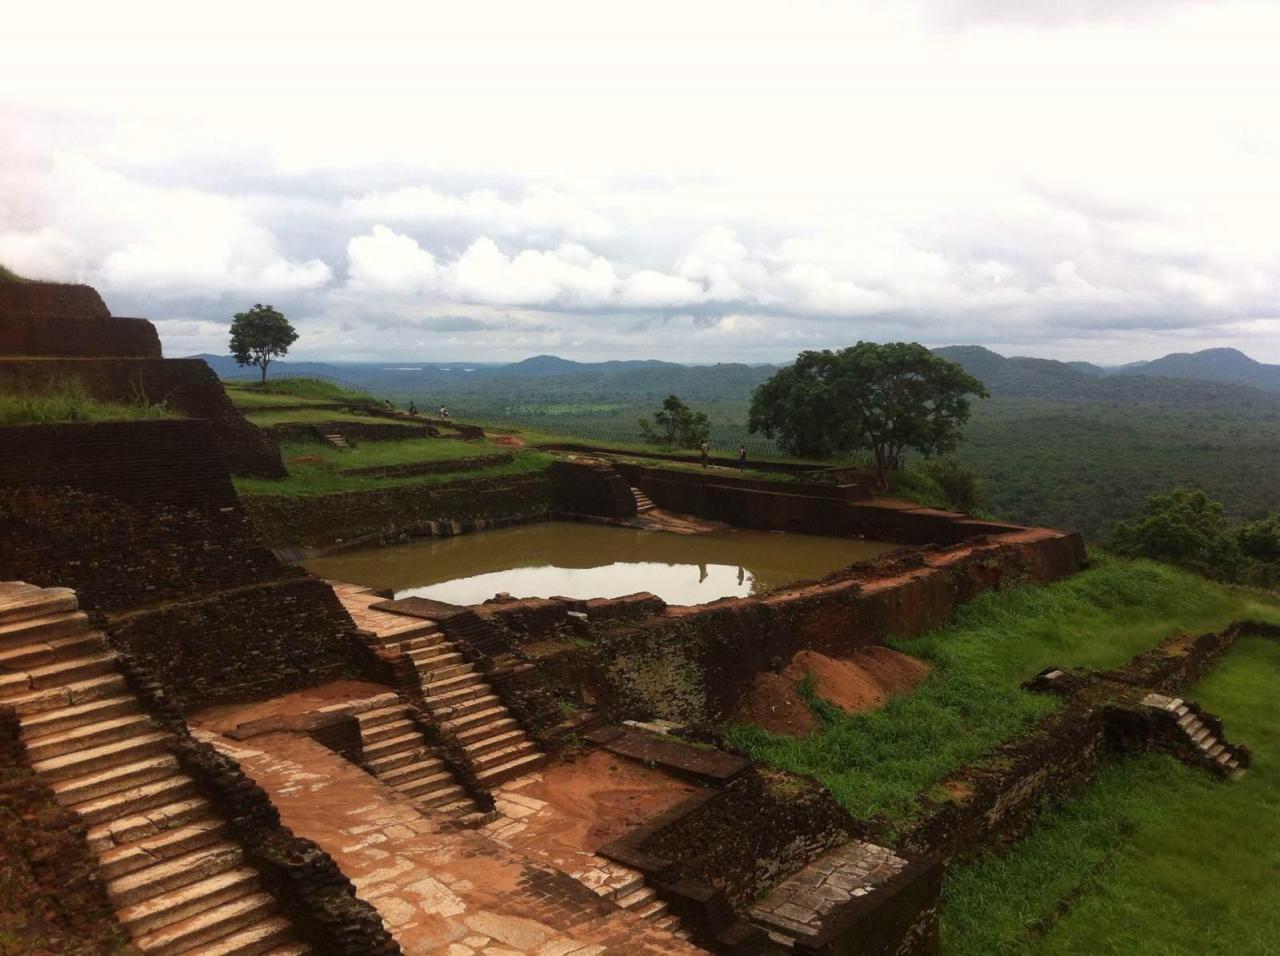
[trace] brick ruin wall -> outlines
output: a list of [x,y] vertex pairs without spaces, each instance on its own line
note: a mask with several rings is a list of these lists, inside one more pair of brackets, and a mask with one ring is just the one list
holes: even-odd
[[144,319],[112,317],[98,293],[89,286],[41,282],[0,282],[0,355],[20,356],[113,357],[161,357],[161,345],[154,326]]
[[432,484],[416,484],[376,490],[346,492],[316,496],[253,495],[243,498],[243,508],[263,541],[275,548],[300,547],[322,547],[356,539],[368,539],[368,544],[383,543],[430,532],[428,525],[434,521],[470,521],[546,514],[552,504],[552,488],[545,474],[537,473]]
[[838,657],[890,635],[913,635],[945,622],[958,605],[995,586],[1024,581],[1051,581],[1073,573],[1085,564],[1083,543],[1077,534],[996,537],[949,548],[926,548],[900,553],[837,572],[818,583],[795,585],[758,597],[728,599],[691,609],[673,609],[638,623],[593,625],[592,646],[601,699],[607,700],[616,717],[661,717],[698,726],[714,723],[731,711],[743,687],[759,672],[784,666],[798,650],[810,649]]
[[0,390],[31,392],[60,381],[80,381],[91,395],[101,401],[130,404],[142,399],[150,403],[164,402],[172,412],[209,421],[216,446],[236,476],[282,479],[286,474],[277,446],[266,433],[247,421],[231,402],[211,368],[200,359],[118,358],[90,359],[0,359]]
[[112,645],[135,655],[163,679],[168,690],[187,707],[258,698],[361,673],[361,657],[351,622],[329,587],[298,569],[286,567],[258,543],[244,517],[207,423],[188,419],[141,422],[0,427],[0,579],[75,588],[85,609],[105,618]]

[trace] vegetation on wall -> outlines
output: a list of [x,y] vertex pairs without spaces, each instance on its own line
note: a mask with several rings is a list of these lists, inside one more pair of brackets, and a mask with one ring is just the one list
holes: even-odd
[[0,392],[0,425],[40,424],[94,421],[148,420],[172,416],[164,403],[151,403],[141,392],[134,403],[113,403],[96,400],[79,380],[50,383],[43,391],[32,393]]

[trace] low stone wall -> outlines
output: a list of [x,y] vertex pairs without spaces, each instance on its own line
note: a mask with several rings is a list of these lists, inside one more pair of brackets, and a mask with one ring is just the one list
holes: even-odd
[[252,587],[220,593],[215,600],[196,599],[115,617],[105,627],[111,645],[145,662],[184,711],[215,704],[261,700],[330,681],[365,676],[365,665],[356,630],[331,589],[316,578],[302,575],[263,587]]
[[695,726],[716,723],[731,711],[742,688],[759,672],[785,664],[798,650],[811,649],[838,657],[890,635],[911,635],[946,622],[956,607],[991,587],[1026,581],[1050,581],[1073,573],[1084,564],[1083,544],[1078,536],[1045,531],[1026,531],[944,548],[926,548],[894,554],[841,571],[818,582],[794,585],[758,597],[728,599],[692,608],[675,608],[637,623],[592,625],[595,672],[606,688],[602,695],[617,717],[660,717]]
[[636,516],[636,503],[629,484],[618,472],[608,465],[582,462],[555,461],[548,472],[552,483],[555,507],[558,511],[624,520]]
[[397,441],[416,438],[439,437],[438,431],[430,426],[424,425],[359,422],[347,420],[336,420],[325,422],[286,422],[265,426],[264,430],[279,442],[324,442],[324,435],[338,434],[351,443],[363,441]]
[[30,360],[0,359],[0,389],[22,392],[38,391],[54,382],[79,381],[90,394],[101,401],[128,404],[143,400],[150,403],[164,402],[171,411],[208,421],[217,447],[235,476],[281,479],[286,473],[276,446],[265,432],[248,422],[231,402],[211,368],[199,359],[121,358],[94,359],[50,359]]
[[514,458],[508,452],[474,457],[397,465],[388,465],[343,469],[341,473],[346,476],[363,477],[409,477],[421,475],[479,470],[500,465],[513,463]]
[[374,545],[412,536],[434,521],[487,519],[544,513],[551,506],[551,486],[544,473],[476,479],[429,485],[410,485],[384,489],[302,497],[275,495],[254,495],[243,498],[243,507],[262,539],[274,547],[321,547],[365,537]]
[[117,919],[86,838],[87,826],[79,816],[57,802],[52,791],[32,772],[20,734],[20,721],[12,707],[0,704],[0,950],[7,952],[43,952],[97,954],[117,953],[126,945],[127,935]]
[[711,473],[683,472],[618,463],[616,467],[632,485],[639,487],[658,506],[674,512],[727,523],[736,527],[843,537],[858,536],[907,544],[952,544],[984,534],[997,534],[1017,530],[1018,526],[978,520],[962,514],[915,506],[909,503],[871,500],[862,485],[835,485],[756,481]]
[[0,355],[102,357],[113,356],[160,357],[161,347],[154,325],[144,319],[112,317],[98,293],[89,286],[30,281],[16,282],[0,281]]

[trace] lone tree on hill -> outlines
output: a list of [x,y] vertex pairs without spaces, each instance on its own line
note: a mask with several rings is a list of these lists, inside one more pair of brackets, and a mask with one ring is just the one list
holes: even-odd
[[263,305],[259,303],[247,312],[236,313],[230,328],[230,351],[240,366],[258,366],[261,370],[261,381],[265,384],[268,365],[275,359],[286,354],[289,348],[299,336],[283,314],[269,305]]
[[646,419],[640,419],[639,425],[645,442],[670,447],[693,448],[708,440],[710,427],[706,413],[692,411],[678,396],[670,395],[663,401],[661,410],[654,414],[652,424]]
[[918,343],[861,343],[843,350],[803,351],[792,366],[783,369],[753,391],[748,428],[776,439],[790,454],[820,459],[867,450],[874,455],[878,487],[887,489],[889,472],[901,469],[903,452],[910,448],[929,456],[954,450],[970,412],[968,396],[987,397],[987,389],[959,365],[938,357]]

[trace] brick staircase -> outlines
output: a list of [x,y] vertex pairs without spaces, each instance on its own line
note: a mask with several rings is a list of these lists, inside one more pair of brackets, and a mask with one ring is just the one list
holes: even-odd
[[[402,617],[406,624],[395,629],[379,631],[375,639],[382,648],[404,652],[413,660],[419,676],[426,706],[442,727],[458,739],[475,769],[480,784],[488,790],[516,776],[531,772],[545,765],[547,758],[526,735],[472,663],[466,662],[458,649],[433,622]],[[383,600],[375,595],[372,602]]]
[[636,487],[631,487],[631,492],[635,501],[637,513],[642,514],[654,510],[656,506],[648,496],[640,489]]
[[89,827],[88,838],[118,917],[138,949],[147,954],[171,954],[296,956],[307,952],[237,846],[225,838],[225,825],[165,747],[173,735],[156,727],[129,690],[101,633],[91,630],[72,590],[0,582],[0,703],[15,708],[32,768],[61,802],[79,814]]
[[1169,714],[1176,720],[1177,726],[1205,763],[1214,767],[1216,771],[1231,779],[1238,779],[1247,772],[1233,746],[1216,736],[1205,723],[1195,704],[1180,698],[1171,698],[1157,694],[1150,694],[1142,701],[1144,705]]
[[338,433],[330,433],[323,436],[326,442],[341,450],[349,450],[350,446],[344,436]]
[[370,706],[356,714],[360,727],[366,765],[380,780],[399,792],[413,798],[420,808],[464,816],[477,813],[479,809],[440,758],[433,756],[430,744],[411,719],[409,708],[394,694],[388,694],[363,702]]

